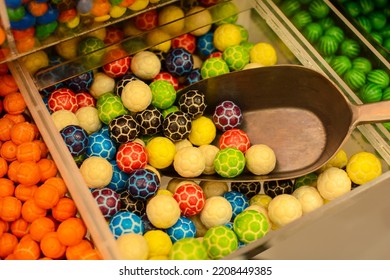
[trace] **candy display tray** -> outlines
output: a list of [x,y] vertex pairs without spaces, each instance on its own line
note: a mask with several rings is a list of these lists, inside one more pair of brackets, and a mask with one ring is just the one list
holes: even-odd
[[[19,85],[20,90],[25,97],[28,107],[35,122],[39,128],[53,158],[56,162],[61,175],[67,183],[68,188],[78,207],[80,214],[85,222],[96,245],[105,259],[119,259],[114,238],[109,229],[79,171],[77,166],[57,130],[33,80],[20,61],[16,60],[9,63],[9,67]],[[316,52],[307,52],[312,49],[303,41],[299,42],[295,41],[293,36],[284,24],[280,24],[275,19],[273,14],[269,14],[265,8],[263,1],[248,1],[253,8],[241,12],[237,23],[246,27],[249,31],[249,40],[253,42],[270,42],[275,48],[278,55],[278,64],[301,64],[327,74],[323,69],[329,70],[321,59],[316,57]],[[388,179],[389,175],[390,154],[388,142],[370,125],[363,125],[356,128],[343,148],[349,156],[360,151],[374,152],[380,158],[384,174],[377,179],[380,181]],[[254,242],[238,250],[228,258],[253,258],[265,247],[274,246],[285,234],[299,237],[300,232],[288,231],[296,226],[310,225],[310,214],[292,223],[281,230],[272,232],[269,237]],[[354,190],[335,201],[312,213],[312,216],[326,217],[333,208],[341,208],[349,204],[350,198],[355,196],[357,191],[362,196],[372,188],[378,181],[373,181]],[[165,187],[170,178],[164,176],[161,187]],[[343,87],[332,75],[328,75],[336,85]],[[305,246],[302,238],[300,243]],[[317,258],[313,252],[312,258]],[[340,88],[343,92],[348,89]]]

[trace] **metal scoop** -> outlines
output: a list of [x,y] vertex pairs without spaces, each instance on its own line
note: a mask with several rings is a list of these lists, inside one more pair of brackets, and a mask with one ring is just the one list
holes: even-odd
[[[204,175],[194,178],[185,178],[195,180],[248,181],[279,180],[298,177],[315,171],[328,162],[338,151],[358,124],[390,121],[390,101],[385,101],[361,105],[353,105],[346,98],[328,78],[321,74],[304,66],[292,65],[278,65],[276,66],[264,67],[235,72],[203,80],[187,87],[178,92],[178,96],[191,89],[196,89],[205,94],[208,107],[204,115],[211,116],[216,105],[224,100],[231,100],[238,105],[243,113],[243,123],[239,128],[247,133],[252,144],[266,144],[274,150],[277,162],[274,170],[267,175],[257,176],[245,170],[242,174],[234,178],[227,179],[217,175]],[[161,171],[163,175],[175,178],[181,178],[172,168]],[[213,144],[218,145],[218,135]]]

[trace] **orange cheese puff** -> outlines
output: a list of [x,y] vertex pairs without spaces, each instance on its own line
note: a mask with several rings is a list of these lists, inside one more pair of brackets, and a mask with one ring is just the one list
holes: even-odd
[[0,235],[0,258],[5,258],[9,255],[12,254],[18,244],[18,240],[17,237],[10,233],[5,232],[1,237]]
[[13,196],[15,188],[14,183],[12,180],[5,178],[0,178],[0,197]]
[[18,183],[17,175],[17,171],[18,167],[20,164],[21,163],[15,160],[16,161],[13,161],[9,164],[7,174],[8,178],[16,183]]
[[48,179],[52,177],[55,177],[58,172],[58,170],[54,160],[46,158],[42,158],[37,162],[40,170],[40,173],[41,177],[40,182],[44,182]]
[[66,246],[62,244],[59,240],[57,232],[49,232],[44,235],[40,243],[40,247],[42,252],[45,256],[53,259],[57,259],[61,258],[65,255],[66,247]]
[[81,242],[84,238],[87,231],[87,229],[84,223],[80,218],[72,217],[62,222],[57,229],[58,237],[58,238],[63,245],[67,246],[71,246],[76,245]]
[[34,200],[37,206],[44,209],[50,209],[54,207],[58,202],[60,197],[59,196],[57,189],[53,186],[51,185],[47,185],[43,184],[42,186],[38,187],[34,194]]
[[13,253],[18,260],[37,260],[40,256],[41,253],[39,244],[28,235],[24,235],[20,240]]
[[55,224],[53,220],[47,217],[40,217],[32,222],[29,229],[29,233],[32,238],[33,239],[38,242],[40,242],[45,234],[49,232],[54,232],[55,230]]
[[62,197],[58,202],[56,206],[52,208],[52,212],[53,218],[57,220],[58,221],[62,222],[70,218],[75,216],[77,212],[77,209],[75,203],[71,198],[67,197]]
[[[4,177],[7,173],[8,171],[8,164],[7,162],[4,158],[0,158],[0,178]],[[1,150],[1,145],[0,148]]]
[[12,119],[3,117],[3,118],[0,119],[0,141],[7,141],[11,139],[11,130],[15,123]]
[[0,96],[4,97],[10,93],[18,91],[18,86],[12,74],[7,74],[0,76]]
[[19,145],[26,142],[30,142],[34,140],[36,136],[36,126],[26,121],[20,123],[16,123],[11,129],[11,140],[17,145]]
[[40,171],[39,167],[37,163],[32,161],[28,161],[24,162],[20,162],[20,163],[17,168],[17,172],[16,176],[19,183],[26,185],[35,185],[40,182]]
[[97,250],[98,249],[89,249],[81,253],[80,260],[102,260],[102,256],[100,254]]
[[4,221],[11,222],[16,220],[21,216],[22,202],[18,199],[12,196],[8,196],[1,199],[0,216],[0,218]]
[[89,240],[85,239],[84,238],[81,242],[76,245],[72,246],[68,246],[66,250],[66,259],[69,260],[80,260],[82,255],[83,255],[84,251],[88,250],[93,249],[93,245],[92,244]]
[[64,197],[67,192],[67,188],[64,180],[60,177],[50,177],[52,178],[48,178],[44,183],[44,184],[48,184],[52,185],[56,187],[58,192],[60,196],[60,197]]
[[13,141],[9,140],[10,141],[6,141],[1,145],[0,152],[0,156],[4,159],[9,162],[15,161],[16,160],[17,146]]
[[20,114],[24,112],[27,106],[25,101],[21,93],[19,92],[14,92],[5,96],[3,102],[4,109],[7,113],[12,114]]
[[29,199],[23,203],[21,211],[22,216],[26,221],[31,223],[35,220],[41,217],[45,217],[48,210],[38,207],[35,202],[34,199]]
[[28,185],[18,184],[15,189],[14,196],[23,202],[33,198],[34,194],[38,187],[36,186],[38,185],[26,186]]
[[41,158],[41,153],[39,144],[33,141],[29,142],[26,142],[21,144],[17,146],[16,157],[16,159],[20,162],[31,161],[38,162]]
[[12,234],[14,234],[16,237],[21,238],[27,234],[28,234],[30,223],[29,223],[22,218],[20,218],[12,222],[11,223],[10,229]]
[[12,114],[6,113],[3,117],[10,120],[14,121],[15,125],[17,123],[25,122],[26,120],[25,116],[22,114]]
[[36,143],[39,145],[41,153],[41,158],[47,158],[49,152],[48,148],[44,142],[43,140],[37,139],[32,141]]

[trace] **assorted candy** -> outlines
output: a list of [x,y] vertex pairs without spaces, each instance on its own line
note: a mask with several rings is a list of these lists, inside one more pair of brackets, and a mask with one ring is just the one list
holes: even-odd
[[[219,259],[314,210],[326,203],[381,175],[382,167],[380,160],[372,153],[360,152],[350,157],[342,150],[321,170],[295,179],[247,183],[237,182],[201,182],[191,179],[203,174],[216,174],[226,179],[237,177],[244,172],[265,176],[274,170],[277,160],[272,149],[261,143],[252,143],[241,126],[245,120],[245,114],[234,100],[225,100],[210,109],[205,94],[197,90],[184,91],[177,97],[178,90],[199,80],[235,71],[276,64],[278,60],[276,50],[271,44],[263,42],[251,43],[246,29],[236,23],[237,16],[223,17],[236,8],[232,2],[227,2],[211,12],[198,8],[190,11],[206,19],[221,19],[212,24],[197,27],[196,22],[183,19],[185,12],[177,6],[171,5],[136,16],[133,28],[122,32],[141,32],[165,24],[161,31],[177,37],[129,56],[113,52],[109,63],[45,89],[41,93],[54,122],[109,227],[117,244],[121,259]],[[71,215],[66,211],[73,201],[67,196],[64,184],[46,183],[58,178],[50,173],[53,162],[48,159],[39,164],[43,159],[38,141],[39,133],[34,125],[17,125],[17,119],[26,108],[14,93],[18,88],[7,74],[0,78],[2,102],[6,113],[0,121],[1,161],[4,182],[0,189],[0,238],[1,258],[18,258],[26,246],[32,248],[30,258],[100,258],[90,241],[85,237],[87,230],[77,215],[74,203]],[[321,41],[322,52],[335,55],[335,46],[341,46],[342,57],[358,57],[356,44],[342,44],[339,30],[335,29],[324,35],[314,32],[308,37]],[[328,11],[319,1],[313,0],[308,13],[299,13],[301,4],[291,1],[282,9],[294,17],[294,22],[303,28],[313,19],[324,20]],[[107,28],[103,37],[86,37],[77,42],[76,55],[89,52],[97,46],[118,40],[121,32]],[[82,11],[93,13],[96,20],[106,21],[111,2],[93,1],[101,4]],[[367,80],[386,90],[386,76],[381,72],[368,73],[371,69],[367,73]],[[183,178],[170,180],[164,187],[159,169],[172,168]],[[340,71],[368,68],[364,59],[353,61],[350,67],[339,67]],[[143,9],[144,1],[126,1],[117,7]],[[97,52],[84,63],[93,65],[104,56]],[[185,25],[195,26],[194,31],[180,36]],[[62,59],[69,59],[67,51],[66,47],[57,53]],[[49,64],[49,60],[33,65],[32,70]],[[218,1],[198,1],[207,8]],[[12,181],[21,184],[13,189]],[[87,6],[77,5],[76,9],[81,10]],[[360,84],[352,76],[351,83]]]
[[[0,210],[0,259],[7,260],[67,259],[72,260],[79,260],[84,259],[97,260],[102,258],[87,234],[87,228],[83,221],[78,215],[75,203],[67,191],[66,183],[59,175],[56,164],[51,158],[48,150],[40,135],[39,131],[31,119],[26,108],[26,104],[11,74],[7,72],[0,77],[7,77],[9,92],[3,90],[0,100]],[[75,156],[82,152],[86,146],[83,142],[87,136],[81,127],[71,126],[64,133],[68,136],[64,140],[71,144],[72,149],[70,152]]]

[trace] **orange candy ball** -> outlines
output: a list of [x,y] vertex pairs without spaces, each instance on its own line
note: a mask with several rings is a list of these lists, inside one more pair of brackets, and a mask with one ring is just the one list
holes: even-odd
[[9,162],[15,161],[16,159],[17,150],[17,146],[13,141],[9,140],[10,141],[5,141],[2,145],[0,149],[0,156],[4,159]]
[[8,197],[1,198],[0,217],[3,221],[11,222],[17,220],[21,215],[22,206],[22,202],[18,199],[12,196],[6,196]]
[[20,184],[16,186],[14,194],[16,198],[17,198],[21,201],[24,202],[30,199],[33,199],[34,194],[38,187],[37,186],[37,185],[28,186],[21,184]]
[[25,121],[26,122],[16,123],[11,129],[11,140],[17,145],[19,145],[26,142],[30,142],[34,140],[36,136],[36,126],[30,123]]
[[3,118],[0,119],[0,141],[7,141],[11,139],[11,130],[15,123],[12,119],[3,117]]
[[11,223],[10,229],[12,234],[19,238],[21,238],[27,234],[28,234],[30,223],[29,223],[22,218],[19,218]]
[[32,161],[27,161],[25,162],[20,162],[19,166],[17,168],[17,172],[16,176],[19,183],[26,185],[35,185],[39,183],[41,178],[40,171],[39,167],[37,163]]
[[34,194],[34,200],[37,206],[44,209],[50,209],[54,207],[58,202],[60,197],[59,196],[57,189],[53,186],[51,185],[47,185],[43,184],[42,186],[38,187]]
[[36,204],[34,199],[30,199],[26,201],[23,204],[21,212],[23,218],[27,221],[31,223],[35,220],[41,217],[45,217],[47,212],[47,210],[40,207]]
[[74,217],[66,220],[61,223],[58,228],[57,231],[60,242],[66,246],[71,246],[76,245],[82,241],[85,236],[87,229],[83,221],[79,218]]
[[18,244],[18,240],[17,237],[10,233],[4,232],[0,238],[0,258],[5,258],[13,252]]
[[43,254],[47,257],[54,259],[58,259],[63,257],[65,254],[66,250],[66,246],[61,243],[58,237],[58,233],[56,232],[50,232],[45,234],[41,240],[40,245],[41,250]]
[[44,182],[48,179],[52,177],[55,177],[58,172],[57,166],[53,160],[46,158],[42,158],[37,162],[40,170],[40,173],[41,177],[40,182]]
[[26,236],[22,237],[15,249],[13,253],[16,259],[21,260],[37,260],[40,256],[40,252],[41,254],[40,248],[37,242],[32,239],[30,235],[24,235]]
[[33,141],[29,142],[26,142],[21,144],[17,146],[16,157],[16,158],[19,162],[32,161],[36,162],[40,160],[41,158],[41,152],[39,144]]
[[89,240],[85,239],[84,238],[81,242],[76,245],[70,246],[67,247],[66,252],[66,258],[69,260],[80,260],[82,256],[85,251],[93,249],[93,245],[92,244]]
[[67,192],[67,188],[65,183],[63,179],[60,177],[50,177],[52,178],[48,178],[44,183],[44,184],[48,184],[52,185],[56,187],[58,192],[60,196],[60,197],[64,197],[64,196]]
[[18,86],[14,78],[11,74],[7,74],[0,76],[0,96],[2,96],[4,97],[10,93],[18,91]]
[[5,96],[3,102],[4,109],[7,113],[12,114],[20,114],[24,112],[27,106],[23,97],[21,93],[19,92],[14,92]]
[[72,199],[67,197],[63,197],[58,201],[57,205],[52,208],[52,214],[53,216],[56,220],[61,222],[66,220],[76,215],[77,211],[76,205]]
[[0,178],[5,176],[7,174],[8,170],[8,165],[7,161],[3,158],[0,158]]
[[5,178],[0,178],[0,197],[13,196],[14,194],[15,186],[13,181],[9,179]]
[[56,228],[55,222],[51,219],[47,217],[40,217],[32,222],[29,229],[29,233],[32,238],[36,241],[40,242],[46,233],[53,232],[55,231],[55,226]]

